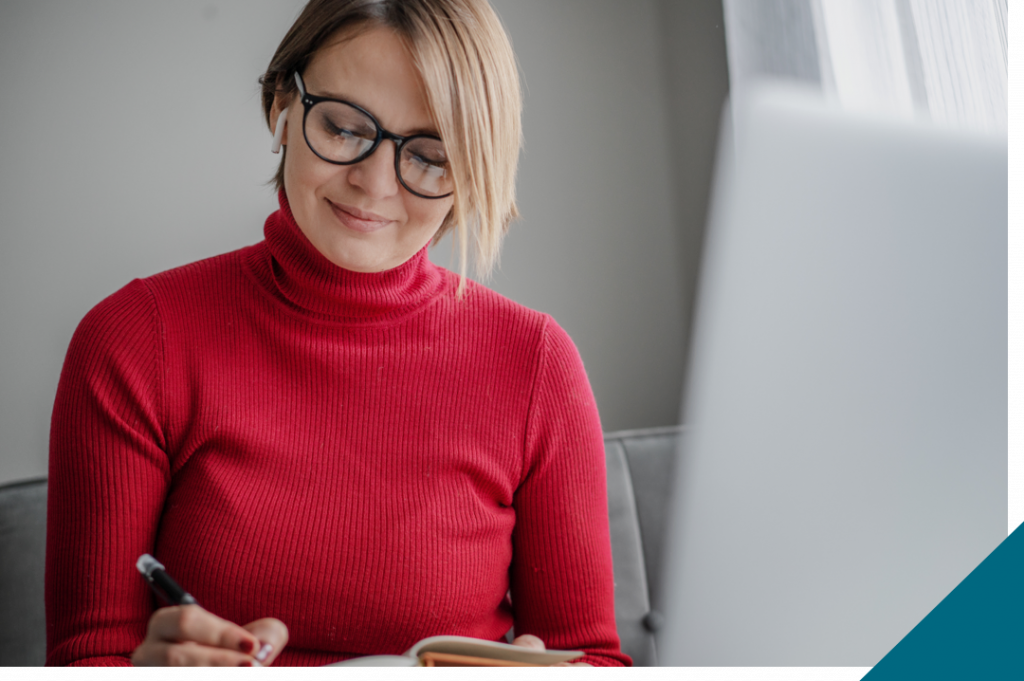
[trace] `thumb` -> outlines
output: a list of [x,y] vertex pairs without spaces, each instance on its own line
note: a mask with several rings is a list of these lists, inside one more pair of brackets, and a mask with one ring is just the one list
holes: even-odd
[[265,618],[245,624],[243,628],[256,636],[260,643],[260,648],[253,652],[254,657],[264,666],[269,666],[286,646],[289,638],[288,629],[282,621],[274,618]]
[[545,645],[543,641],[534,635],[528,634],[524,634],[517,637],[513,640],[512,645],[543,650],[545,650]]

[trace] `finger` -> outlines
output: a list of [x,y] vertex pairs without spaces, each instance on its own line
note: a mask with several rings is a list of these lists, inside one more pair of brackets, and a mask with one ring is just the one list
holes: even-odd
[[524,634],[517,637],[513,640],[512,645],[543,650],[545,650],[545,645],[543,641],[534,635],[528,634]]
[[242,627],[257,637],[261,645],[254,653],[254,658],[265,666],[270,665],[287,644],[289,636],[287,626],[280,620],[273,618],[265,618],[248,623]]
[[158,610],[150,619],[147,638],[155,641],[176,642],[192,642],[239,652],[250,655],[256,652],[259,642],[255,636],[238,625],[218,617],[196,605],[174,606]]
[[214,666],[221,667],[260,666],[250,655],[224,648],[208,646],[192,642],[174,643],[166,641],[152,641],[138,647],[132,656],[133,666]]

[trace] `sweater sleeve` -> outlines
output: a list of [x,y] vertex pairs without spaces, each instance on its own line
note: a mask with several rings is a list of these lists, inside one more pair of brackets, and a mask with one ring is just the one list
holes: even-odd
[[511,589],[516,634],[535,634],[551,649],[580,649],[588,654],[581,660],[596,666],[631,664],[630,658],[621,652],[614,616],[614,586],[609,530],[603,437],[596,404],[579,355],[569,336],[550,317],[544,332],[525,438],[524,475],[514,499],[516,522],[513,538]]
[[82,320],[72,338],[61,375],[51,421],[45,589],[47,632],[47,664],[129,665],[131,652],[143,640],[153,599],[134,565],[140,553],[151,552],[170,478],[160,418],[163,365],[160,324],[154,299],[144,283],[137,279],[96,306]]

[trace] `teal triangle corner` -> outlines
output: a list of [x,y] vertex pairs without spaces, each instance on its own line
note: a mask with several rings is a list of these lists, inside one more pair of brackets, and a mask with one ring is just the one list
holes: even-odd
[[928,679],[932,681],[951,679],[1024,680],[1024,524],[1012,533],[912,630],[870,671],[863,677],[863,681],[887,681],[891,679]]

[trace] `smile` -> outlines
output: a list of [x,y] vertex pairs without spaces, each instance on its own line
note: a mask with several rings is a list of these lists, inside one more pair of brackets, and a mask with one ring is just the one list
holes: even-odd
[[372,233],[384,228],[393,222],[393,221],[378,215],[348,206],[336,204],[327,199],[327,202],[338,220],[345,226],[352,230],[363,233]]

